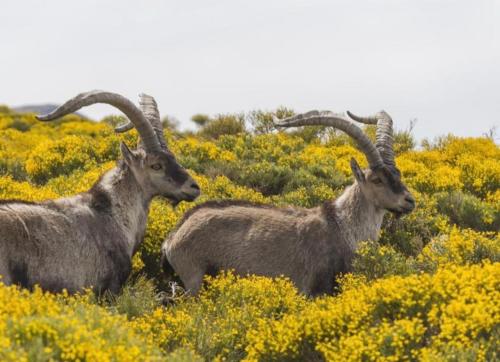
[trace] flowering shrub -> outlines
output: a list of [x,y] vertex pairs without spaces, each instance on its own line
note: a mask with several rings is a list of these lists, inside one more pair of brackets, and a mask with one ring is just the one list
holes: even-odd
[[434,275],[425,274],[406,277],[396,276],[369,283],[348,278],[343,285],[344,291],[337,297],[321,298],[311,302],[298,313],[291,313],[279,320],[260,322],[257,328],[248,332],[247,360],[306,360],[318,355],[330,361],[363,360],[459,360],[467,359],[485,361],[495,360],[498,356],[497,338],[500,332],[498,317],[500,311],[499,292],[500,269],[498,263],[466,268],[456,266],[440,270]]
[[[145,238],[133,259],[133,277],[120,295],[97,299],[90,295],[73,296],[46,294],[37,289],[30,292],[0,285],[0,360],[86,360],[99,361],[128,360],[167,361],[218,360],[494,360],[499,358],[500,242],[498,228],[500,209],[500,148],[490,139],[445,137],[416,152],[408,135],[399,138],[397,162],[405,182],[417,199],[417,210],[399,220],[387,214],[379,242],[362,242],[355,259],[353,273],[342,277],[337,295],[311,300],[299,295],[293,285],[283,277],[275,280],[262,277],[239,278],[229,272],[215,278],[209,278],[199,298],[187,298],[177,292],[174,303],[164,306],[159,302],[172,289],[164,289],[159,262],[161,244],[185,212],[196,204],[215,199],[239,199],[262,203],[314,207],[339,195],[352,180],[349,161],[352,156],[364,167],[367,161],[346,136],[324,129],[272,133],[270,129],[259,133],[219,134],[211,141],[199,136],[166,133],[169,146],[183,165],[188,168],[202,189],[202,196],[193,203],[182,202],[175,209],[163,198],[156,198],[151,205]],[[71,195],[87,190],[119,157],[119,141],[132,146],[137,143],[137,132],[114,135],[111,122],[92,123],[71,115],[52,123],[37,122],[33,115],[16,114],[4,107],[0,109],[0,199],[19,199],[37,201]]]
[[85,136],[78,136],[73,135],[66,136],[59,140],[43,142],[35,148],[26,161],[26,170],[29,177],[34,181],[38,183],[43,183],[52,178],[61,175],[67,175],[76,170],[82,169],[89,170],[96,167],[97,163],[105,162],[109,160],[117,158],[117,153],[112,151],[118,145],[111,142],[107,144],[98,143],[92,138]]
[[21,291],[15,287],[5,287],[0,282],[0,361],[55,360],[76,361],[80,360],[99,361],[145,361],[158,360],[161,355],[159,349],[147,340],[127,326],[126,317],[112,314],[100,307],[90,302],[89,296],[69,297],[65,295],[54,295],[42,292],[38,288],[31,292],[25,290]]
[[448,235],[443,235],[434,239],[425,247],[420,255],[416,259],[423,264],[423,268],[427,270],[435,270],[439,267],[447,264],[464,265],[476,264],[485,261],[496,263],[500,262],[500,233],[481,233],[470,230],[460,230],[453,226]]
[[284,315],[302,310],[306,302],[305,298],[297,294],[296,290],[289,281],[280,278],[273,280],[261,277],[240,278],[228,273],[217,278],[207,278],[208,286],[198,299],[187,298],[170,308],[159,308],[152,313],[134,321],[136,328],[146,334],[150,334],[157,345],[167,352],[180,346],[187,346],[202,355],[209,360],[224,357],[230,360],[239,360],[245,356],[245,348],[248,344],[247,337],[247,332],[256,327],[261,322],[281,319]]

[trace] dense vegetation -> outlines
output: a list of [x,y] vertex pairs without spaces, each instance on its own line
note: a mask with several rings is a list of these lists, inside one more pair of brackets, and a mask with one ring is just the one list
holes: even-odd
[[[160,246],[166,235],[192,203],[182,203],[175,209],[162,199],[153,201],[145,240],[133,261],[134,273],[121,295],[97,297],[87,294],[79,296],[53,295],[37,290],[30,292],[0,285],[0,360],[12,361],[85,360],[95,361],[214,360],[379,360],[494,360],[499,358],[500,318],[500,148],[489,138],[459,138],[448,136],[425,142],[418,152],[409,131],[396,134],[397,163],[405,181],[416,197],[419,206],[415,212],[399,220],[387,215],[379,242],[364,242],[355,260],[355,272],[342,277],[337,295],[310,300],[298,294],[291,283],[285,279],[273,280],[261,277],[239,278],[229,273],[209,280],[199,299],[187,298],[164,282],[159,267]],[[337,195],[352,181],[348,160],[353,156],[363,164],[365,158],[353,146],[350,139],[332,130],[316,127],[281,133],[274,131],[269,113],[256,111],[245,115],[196,116],[193,120],[200,126],[196,133],[167,132],[169,146],[183,165],[189,169],[201,186],[203,195],[196,203],[212,199],[244,199],[279,205],[314,206]],[[40,200],[70,195],[86,190],[119,156],[119,142],[123,140],[132,147],[137,141],[136,132],[116,136],[111,127],[119,120],[112,116],[96,124],[71,115],[51,124],[38,123],[32,114],[13,114],[6,106],[0,109],[0,199]],[[282,108],[277,111],[279,116],[291,114],[290,110]],[[252,124],[252,132],[245,130],[245,124]]]

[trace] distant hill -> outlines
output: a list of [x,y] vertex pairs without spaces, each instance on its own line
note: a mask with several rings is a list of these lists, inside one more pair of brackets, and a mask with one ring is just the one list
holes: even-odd
[[[52,104],[35,104],[33,105],[26,105],[10,108],[14,111],[20,113],[28,113],[45,114],[49,113],[58,107],[60,105]],[[88,119],[88,117],[83,114],[79,112],[74,113],[83,118]]]

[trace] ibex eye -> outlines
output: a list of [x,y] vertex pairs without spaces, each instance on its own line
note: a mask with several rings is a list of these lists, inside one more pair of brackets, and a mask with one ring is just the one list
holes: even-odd
[[163,167],[159,164],[154,164],[150,167],[155,170],[159,170]]

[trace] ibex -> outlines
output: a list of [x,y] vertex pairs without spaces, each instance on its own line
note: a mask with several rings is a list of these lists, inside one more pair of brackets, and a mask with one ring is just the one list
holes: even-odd
[[141,110],[125,97],[117,94],[101,91],[93,91],[78,95],[47,115],[36,117],[42,121],[50,121],[89,105],[97,103],[105,103],[116,107],[128,117],[129,123],[115,128],[118,133],[136,127],[141,139],[138,150],[132,151],[122,142],[120,147],[123,159],[118,162],[116,167],[105,173],[90,190],[72,197],[33,203],[17,200],[2,200],[0,204],[0,275],[4,284],[17,284],[29,289],[38,284],[44,290],[56,292],[65,289],[72,293],[92,286],[97,293],[107,290],[116,293],[130,274],[132,257],[144,237],[149,206],[153,197],[161,195],[176,203],[182,200],[192,201],[200,194],[199,187],[188,174],[177,162],[173,154],[167,149],[156,103],[152,96],[140,95]]
[[223,269],[232,269],[239,275],[254,274],[273,277],[283,275],[290,278],[301,292],[311,296],[333,292],[335,287],[335,276],[350,270],[353,256],[360,241],[378,239],[384,215],[388,210],[398,215],[411,212],[415,206],[414,198],[402,182],[394,161],[392,120],[386,112],[382,111],[371,117],[359,117],[347,112],[353,120],[363,123],[377,125],[375,146],[362,130],[342,114],[313,111],[275,122],[278,127],[290,127],[314,125],[330,126],[343,131],[353,138],[368,160],[369,168],[363,171],[355,160],[351,159],[351,168],[355,178],[354,184],[349,187],[335,200],[327,201],[321,206],[309,209],[297,208],[281,208],[238,201],[212,201],[197,206],[187,212],[173,233],[167,238],[162,247],[162,267],[167,274],[177,273],[187,290],[195,295],[201,287],[204,275],[216,273]]

